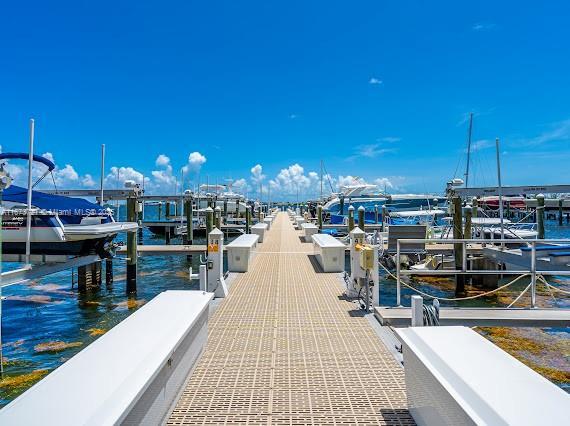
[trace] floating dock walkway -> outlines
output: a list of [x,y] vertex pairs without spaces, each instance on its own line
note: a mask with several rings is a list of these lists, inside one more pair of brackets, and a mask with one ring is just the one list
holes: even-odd
[[368,318],[362,316],[353,303],[344,299],[341,281],[337,273],[321,273],[311,257],[312,245],[300,242],[300,231],[295,231],[286,214],[280,213],[265,238],[248,272],[240,275],[233,283],[228,297],[224,299],[210,320],[207,346],[172,413],[167,424],[234,425],[409,425],[414,423],[407,409],[403,367],[398,364],[370,325]]

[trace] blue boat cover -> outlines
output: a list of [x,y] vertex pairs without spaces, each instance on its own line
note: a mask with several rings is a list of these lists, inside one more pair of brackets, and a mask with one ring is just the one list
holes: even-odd
[[[86,216],[107,214],[105,209],[97,204],[88,201],[80,198],[74,198],[57,195],[48,194],[37,191],[32,191],[32,206],[42,209],[56,211],[62,215]],[[27,189],[16,185],[12,185],[3,191],[2,196],[3,201],[8,201],[27,205]]]

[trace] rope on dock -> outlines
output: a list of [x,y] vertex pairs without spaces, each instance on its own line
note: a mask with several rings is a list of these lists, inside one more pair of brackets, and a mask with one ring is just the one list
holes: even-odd
[[515,298],[507,307],[507,309],[512,307],[521,297],[529,290],[532,285],[532,283],[528,283],[530,284],[520,293],[520,295]]
[[563,290],[558,287],[554,286],[547,282],[543,275],[541,275],[537,277],[541,281],[548,287],[554,290],[567,295],[570,295],[570,291]]
[[[531,275],[529,273],[521,275],[508,283],[507,283],[495,289],[486,292],[471,296],[451,298],[447,298],[436,296],[431,295],[415,288],[402,280],[400,280],[401,284],[408,288],[425,297],[441,300],[448,301],[456,301],[477,299],[477,298],[486,296],[492,294],[510,286],[518,281],[524,277]],[[397,277],[381,264],[378,264],[393,278],[397,280]]]

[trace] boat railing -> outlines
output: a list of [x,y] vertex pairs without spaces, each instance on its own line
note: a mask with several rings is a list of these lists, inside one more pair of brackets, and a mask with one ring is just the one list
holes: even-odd
[[[446,275],[450,276],[465,275],[496,275],[500,273],[511,275],[519,275],[518,278],[489,292],[462,298],[457,297],[449,300],[460,300],[473,299],[490,294],[507,287],[525,276],[530,276],[530,283],[515,301],[516,302],[524,293],[530,289],[531,298],[530,303],[531,308],[536,308],[536,292],[537,280],[541,281],[549,288],[567,293],[548,283],[543,276],[570,276],[570,268],[558,270],[545,270],[537,268],[537,247],[552,244],[554,249],[556,244],[565,244],[570,245],[570,239],[513,240],[509,239],[417,239],[419,238],[409,239],[404,238],[396,240],[396,274],[397,290],[396,305],[401,307],[401,290],[402,284],[412,288],[403,282],[402,277],[408,275]],[[403,270],[400,264],[402,245],[419,243],[428,244],[449,244],[460,245],[462,253],[461,259],[462,263],[461,269],[429,270]],[[485,244],[500,245],[502,251],[506,245],[520,244],[525,247],[530,247],[530,268],[521,267],[511,270],[485,270],[468,268],[467,253],[468,244]]]

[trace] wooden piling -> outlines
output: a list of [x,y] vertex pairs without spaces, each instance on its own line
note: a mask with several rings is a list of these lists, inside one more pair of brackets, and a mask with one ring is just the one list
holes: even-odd
[[375,224],[378,224],[379,222],[379,212],[378,205],[375,205],[374,208],[375,220]]
[[184,208],[186,216],[186,244],[193,244],[193,199],[190,195],[185,201],[185,208]]
[[387,209],[385,205],[383,205],[382,208],[382,218],[381,216],[382,224],[381,231],[384,232],[387,224]]
[[361,230],[365,232],[365,208],[362,206],[361,205],[358,209],[358,225]]
[[171,227],[169,226],[165,226],[165,243],[166,245],[170,245],[171,243]]
[[87,288],[87,281],[88,277],[87,276],[88,274],[87,265],[82,265],[84,266],[80,266],[77,268],[78,282],[78,290],[81,294],[82,293],[86,292]]
[[538,239],[544,239],[545,237],[544,217],[545,211],[545,198],[543,194],[538,194],[536,197],[537,202],[536,215],[537,219],[536,221],[537,223]]
[[348,230],[349,232],[353,230],[354,228],[354,208],[351,204],[348,209]]
[[[224,199],[223,206],[223,217],[226,222],[227,222],[228,210],[228,204],[227,199]],[[221,229],[220,227],[219,229]]]
[[464,238],[467,239],[471,239],[472,237],[472,217],[473,211],[472,213],[472,208],[467,208],[465,212],[465,221]]
[[[136,282],[137,278],[137,232],[129,232],[127,235],[127,255],[126,278],[126,294],[135,293],[137,286]],[[136,221],[136,215],[137,199],[133,197],[127,198],[127,221],[133,222]]]
[[340,215],[344,215],[344,195],[340,195],[339,202],[339,213]]
[[477,218],[478,216],[478,211],[479,201],[477,197],[475,195],[472,200],[472,216],[473,218]]
[[217,206],[214,211],[214,226],[219,230],[221,230],[221,208],[218,206]]
[[170,214],[170,201],[166,201],[165,204],[165,217],[167,220],[169,219],[171,215]]
[[561,198],[557,201],[559,201],[559,205],[558,209],[559,209],[558,221],[560,226],[563,224],[563,199]]
[[214,211],[211,207],[207,207],[205,211],[206,215],[206,239],[208,235],[209,235],[213,228],[214,222]]
[[322,232],[323,226],[323,221],[322,206],[320,203],[317,207],[317,217],[319,232]]
[[[461,198],[458,196],[452,197],[453,213],[453,239],[463,239],[462,203]],[[455,270],[463,270],[463,248],[461,243],[454,243],[454,248]],[[455,294],[458,295],[465,293],[465,276],[461,275],[456,275],[456,287]]]
[[250,234],[251,218],[251,206],[246,206],[246,212],[245,210],[246,220],[246,225],[245,232],[246,234]]
[[239,210],[240,204],[238,199],[236,199],[235,204],[236,202],[235,217],[236,219],[239,218],[240,214],[239,215]]
[[111,259],[106,259],[105,262],[105,282],[107,287],[108,287],[112,286],[114,278],[113,275],[113,260]]

